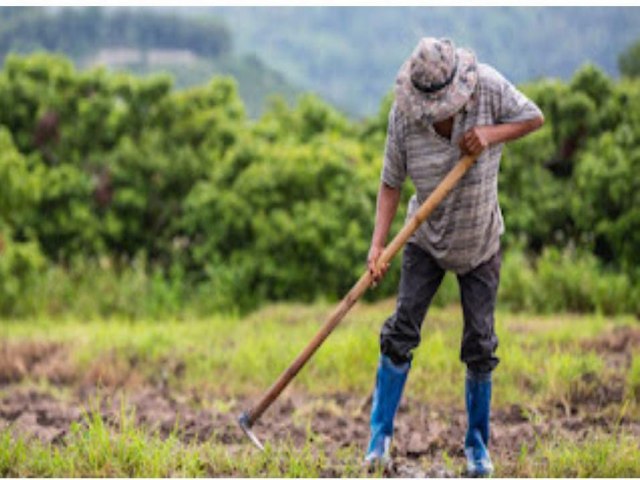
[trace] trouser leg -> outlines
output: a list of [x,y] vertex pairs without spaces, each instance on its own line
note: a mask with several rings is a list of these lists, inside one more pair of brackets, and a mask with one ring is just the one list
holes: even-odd
[[380,340],[381,353],[387,356],[397,364],[410,362],[412,358],[412,351],[419,345],[421,338],[421,327],[428,308],[443,278],[445,272],[429,254],[416,245],[409,243],[404,249],[400,283],[397,301],[396,310],[386,321],[381,329]]
[[491,372],[498,364],[499,360],[495,353],[498,346],[498,340],[494,327],[494,316],[500,273],[501,255],[499,251],[486,262],[464,275],[458,275],[458,280],[464,319],[464,325],[460,357],[470,370],[476,373],[484,373]]

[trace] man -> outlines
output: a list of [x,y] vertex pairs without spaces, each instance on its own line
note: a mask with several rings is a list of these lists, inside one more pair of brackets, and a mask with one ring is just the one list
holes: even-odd
[[421,326],[429,305],[447,269],[457,274],[463,308],[464,324],[460,358],[466,364],[465,397],[468,427],[464,443],[468,474],[474,476],[488,476],[494,471],[488,450],[492,372],[499,361],[495,353],[498,343],[494,328],[494,313],[501,261],[500,240],[504,227],[497,194],[498,172],[503,143],[520,137],[540,127],[544,122],[541,110],[489,65],[478,63],[472,52],[457,47],[448,39],[423,38],[400,70],[396,80],[395,101],[390,111],[384,162],[378,196],[375,227],[368,257],[368,267],[376,284],[388,268],[376,269],[376,262],[383,250],[392,220],[397,210],[403,182],[408,174],[417,189],[409,204],[409,219],[463,154],[479,155],[477,162],[405,245],[396,311],[384,323],[380,336],[381,354],[377,372],[371,415],[371,436],[365,460],[368,465],[380,463],[388,465],[394,418],[411,364],[413,349],[419,345]]

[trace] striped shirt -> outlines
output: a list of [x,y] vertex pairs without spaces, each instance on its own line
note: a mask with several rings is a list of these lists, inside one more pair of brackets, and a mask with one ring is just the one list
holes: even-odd
[[[453,128],[450,140],[437,134],[432,125],[410,120],[394,103],[389,114],[389,120],[381,180],[390,187],[400,189],[408,174],[416,189],[416,193],[410,200],[406,220],[411,218],[419,207],[462,156],[458,144],[463,134],[474,126],[519,122],[542,116],[538,107],[492,67],[479,63],[478,84],[470,100],[464,108],[454,116]],[[442,268],[460,274],[466,273],[491,258],[500,249],[500,237],[504,230],[504,223],[498,201],[498,173],[503,144],[498,144],[488,147],[456,186],[413,235],[409,240],[430,253]]]

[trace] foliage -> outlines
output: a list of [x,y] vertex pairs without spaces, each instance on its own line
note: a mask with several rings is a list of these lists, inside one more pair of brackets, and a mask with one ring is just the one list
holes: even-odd
[[22,242],[13,241],[10,236],[10,231],[0,229],[0,315],[15,314],[13,315],[28,314],[34,311],[32,302],[35,298],[34,286],[38,283],[39,277],[46,265],[46,260],[39,248],[38,244],[32,241]]
[[525,248],[540,252],[544,246],[573,247],[593,252],[606,265],[632,273],[637,263],[636,214],[637,202],[633,171],[638,160],[638,140],[639,122],[636,105],[640,104],[639,88],[636,83],[623,82],[615,84],[593,65],[586,65],[576,73],[569,84],[545,81],[530,85],[524,89],[543,108],[547,122],[542,130],[509,147],[500,176],[500,197],[507,227],[507,246],[524,240]]
[[602,268],[596,257],[589,253],[566,250],[561,251],[553,247],[548,247],[533,261],[516,248],[511,248],[503,265],[499,301],[503,307],[516,311],[530,311],[543,313],[564,311],[569,312],[591,312],[595,311],[608,315],[624,312],[640,313],[640,291],[628,276]]
[[16,148],[10,131],[5,126],[0,126],[0,183],[2,187],[0,191],[0,227],[4,225],[17,225],[21,219],[39,198],[41,187],[38,176],[29,172],[27,165],[27,160]]
[[32,298],[33,287],[41,270],[45,267],[45,259],[37,242],[31,239],[28,231],[19,229],[21,222],[33,207],[39,196],[41,184],[37,175],[29,172],[27,166],[27,159],[19,153],[15,146],[10,132],[5,127],[0,126],[0,195],[0,314],[15,313],[22,313],[25,302],[23,297]]
[[187,199],[184,220],[188,233],[195,239],[191,250],[198,263],[207,258],[213,261],[212,269],[232,268],[243,273],[237,284],[236,298],[242,298],[247,289],[253,292],[252,301],[264,299],[306,298],[319,294],[335,294],[346,290],[361,268],[368,246],[365,228],[373,214],[371,197],[364,189],[351,189],[351,185],[365,181],[345,161],[350,149],[357,157],[358,145],[340,150],[324,139],[289,148],[285,151],[278,147],[257,142],[250,145],[243,145],[229,155],[209,182],[199,182]]
[[638,39],[619,55],[618,60],[618,67],[621,74],[628,77],[640,77],[640,39]]
[[[247,310],[270,300],[340,299],[364,269],[373,220],[391,94],[384,98],[378,116],[356,123],[312,94],[303,96],[293,108],[277,97],[258,121],[248,121],[234,81],[219,77],[202,86],[176,92],[165,76],[142,78],[96,70],[78,73],[65,58],[40,54],[27,57],[9,56],[0,75],[0,177],[4,187],[0,193],[0,227],[8,253],[3,258],[3,311],[16,313],[50,308],[35,299],[36,292],[46,291],[54,310],[92,304],[91,294],[99,295],[92,310],[101,314],[120,313],[136,317],[165,308],[176,312],[194,300],[199,308]],[[499,179],[500,200],[506,221],[505,262],[501,298],[513,309],[619,312],[638,312],[640,299],[635,284],[640,247],[637,187],[634,172],[640,167],[640,88],[633,80],[615,83],[594,66],[586,65],[567,83],[546,80],[523,87],[544,111],[547,122],[541,130],[507,147]],[[366,295],[368,300],[395,294],[400,262],[395,261],[384,283]],[[441,305],[458,299],[454,278],[448,278],[435,302]],[[401,227],[412,186],[406,182],[391,234]]]
[[626,122],[611,132],[606,132],[594,142],[592,147],[582,155],[576,174],[576,194],[573,203],[576,221],[584,230],[592,234],[592,242],[597,253],[610,263],[616,263],[629,273],[633,273],[640,263],[640,256],[638,249],[640,238],[638,233],[640,226],[640,187],[636,173],[640,167],[640,137],[632,124]]

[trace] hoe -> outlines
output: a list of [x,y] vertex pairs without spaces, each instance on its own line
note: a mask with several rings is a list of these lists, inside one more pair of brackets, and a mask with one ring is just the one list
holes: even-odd
[[[256,422],[282,392],[341,321],[352,307],[370,286],[373,278],[367,269],[334,310],[314,337],[299,355],[264,394],[257,404],[253,408],[242,413],[238,419],[239,425],[250,440],[260,451],[265,449],[251,429]],[[377,261],[378,268],[388,263],[404,245],[411,236],[441,202],[476,161],[477,156],[463,156],[422,204],[411,220],[404,226],[387,246]]]

